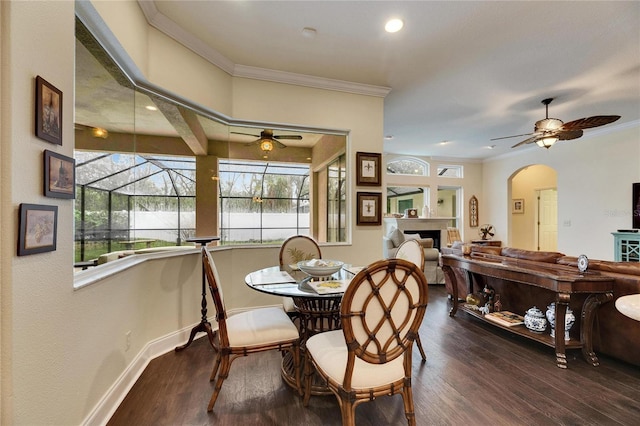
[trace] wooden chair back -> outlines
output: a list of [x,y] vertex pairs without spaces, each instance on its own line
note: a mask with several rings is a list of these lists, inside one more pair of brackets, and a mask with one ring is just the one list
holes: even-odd
[[364,269],[353,278],[342,299],[341,312],[343,331],[348,349],[348,360],[343,387],[349,390],[356,357],[373,364],[383,364],[405,355],[405,377],[411,378],[411,348],[418,335],[418,329],[424,316],[428,300],[428,287],[423,273],[415,263],[400,259],[388,259],[375,262]]
[[216,315],[215,317],[218,324],[218,329],[217,333],[221,349],[230,347],[226,322],[227,317],[223,299],[222,289],[219,286],[219,276],[212,257],[206,247],[202,247],[202,259],[204,267],[204,271],[206,276],[208,285],[214,302],[214,306],[216,310]]
[[312,238],[304,235],[295,235],[285,240],[280,249],[279,256],[279,263],[282,270],[292,270],[289,266],[304,260],[321,259],[322,257],[320,248],[316,241]]
[[424,273],[424,250],[421,244],[417,240],[414,239],[410,240],[406,240],[400,244],[394,258],[406,260],[415,263]]

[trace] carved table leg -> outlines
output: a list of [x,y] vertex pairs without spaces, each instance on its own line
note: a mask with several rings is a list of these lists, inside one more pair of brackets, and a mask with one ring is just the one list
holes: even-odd
[[555,348],[557,367],[565,369],[567,368],[565,341],[565,316],[570,296],[567,294],[558,294],[555,306]]
[[442,265],[442,269],[444,273],[448,278],[451,283],[452,287],[452,293],[451,297],[453,304],[449,312],[449,316],[452,317],[456,314],[458,307],[458,284],[454,273],[451,267],[447,265]]
[[610,301],[614,298],[612,293],[606,293],[602,294],[592,294],[588,296],[584,303],[581,316],[581,326],[580,337],[582,345],[582,352],[586,361],[591,363],[594,366],[599,366],[599,361],[593,349],[593,341],[592,337],[593,329],[593,323],[596,309],[602,304]]

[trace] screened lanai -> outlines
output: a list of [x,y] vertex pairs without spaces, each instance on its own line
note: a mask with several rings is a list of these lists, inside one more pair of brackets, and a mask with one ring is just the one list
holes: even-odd
[[[196,178],[196,164],[195,157],[76,151],[76,193],[75,220],[76,262],[85,262],[95,259],[102,254],[116,251],[137,250],[159,247],[187,245],[186,239],[195,235]],[[219,212],[210,212],[219,216],[221,244],[252,244],[279,243],[292,234],[309,234],[309,165],[263,161],[219,160],[218,175],[212,178],[211,184],[217,186]]]

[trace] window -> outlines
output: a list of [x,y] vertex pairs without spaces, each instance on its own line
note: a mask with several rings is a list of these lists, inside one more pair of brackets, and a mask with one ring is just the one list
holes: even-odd
[[309,165],[285,163],[259,162],[221,160],[219,165],[220,231],[221,243],[225,245],[232,244],[246,244],[281,243],[289,236],[297,234],[309,235],[310,222],[309,177]]
[[191,157],[179,157],[80,151],[75,151],[76,168],[75,233],[75,261],[79,262],[97,258],[101,254],[118,250],[175,245],[181,245],[185,239],[193,235],[195,230],[195,160]]
[[387,162],[387,174],[393,174],[412,175],[429,176],[429,164],[426,162],[418,159],[410,158],[404,158],[400,159],[397,159]]
[[441,177],[458,178],[463,178],[463,166],[459,165],[439,165],[437,168],[437,175]]

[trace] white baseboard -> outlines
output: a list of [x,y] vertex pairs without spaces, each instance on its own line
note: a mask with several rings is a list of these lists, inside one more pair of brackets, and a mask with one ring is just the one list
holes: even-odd
[[[144,348],[140,351],[81,424],[84,426],[101,426],[106,425],[114,413],[138,379],[144,371],[150,361],[159,356],[174,350],[176,346],[184,344],[188,339],[192,330],[197,324],[193,325],[157,339],[146,344]],[[198,339],[207,335],[200,332],[194,339]],[[211,325],[215,325],[215,320]]]
[[[199,324],[192,325],[149,342],[144,347],[136,356],[92,410],[81,424],[83,426],[102,426],[106,425],[119,406],[145,369],[151,360],[174,350],[176,346],[184,344],[188,339],[192,329]],[[226,311],[229,316],[252,308],[240,308]],[[213,330],[217,330],[217,324],[214,319],[210,320]],[[206,335],[200,332],[195,339],[198,339]],[[269,305],[272,306],[283,306],[281,305]]]

